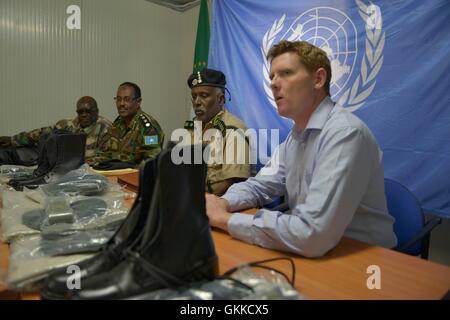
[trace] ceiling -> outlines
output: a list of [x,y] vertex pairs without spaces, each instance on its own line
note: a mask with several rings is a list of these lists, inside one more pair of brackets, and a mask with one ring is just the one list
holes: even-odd
[[167,7],[181,12],[189,9],[193,7],[198,5],[200,2],[200,0],[145,0],[147,1]]

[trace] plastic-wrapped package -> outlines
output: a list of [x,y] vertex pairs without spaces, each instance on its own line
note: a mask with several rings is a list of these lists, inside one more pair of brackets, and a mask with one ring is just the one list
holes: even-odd
[[287,300],[299,300],[304,298],[280,273],[265,269],[261,272],[254,272],[251,267],[238,268],[231,276],[217,279],[212,281],[193,284],[188,287],[182,287],[178,289],[164,289],[128,298],[132,300],[231,300],[274,300],[278,299]]
[[10,179],[14,179],[31,178],[33,172],[36,167],[37,166],[30,167],[18,165],[1,165],[0,168],[0,182],[6,182],[10,180]]
[[71,171],[60,177],[55,177],[45,185],[41,186],[41,188],[47,196],[66,195],[83,195],[87,196],[94,195],[100,195],[108,190],[113,184],[109,183],[108,179],[104,176],[93,173],[88,165],[84,165],[79,168]]
[[48,197],[45,209],[34,210],[24,213],[22,220],[23,224],[33,229],[45,232],[45,231],[53,226],[53,229],[61,229],[61,227],[54,226],[57,225],[88,224],[91,220],[96,219],[104,215],[107,210],[107,204],[103,199],[94,197],[73,201],[71,203],[71,198],[66,196],[57,196],[53,197]]
[[39,288],[41,280],[45,279],[48,273],[56,269],[66,266],[75,264],[85,259],[92,257],[94,254],[76,254],[61,256],[48,257],[39,252],[42,238],[39,235],[26,237],[16,238],[10,243],[10,254],[8,272],[6,281],[8,288],[18,290],[34,290]]
[[[51,225],[61,223],[67,223],[71,224],[75,222],[75,208],[72,208],[68,197],[60,196],[53,196],[47,198],[47,203],[45,209],[45,218],[42,223],[42,225]],[[106,203],[102,208],[106,209]]]
[[43,257],[58,256],[87,253],[93,253],[99,250],[113,235],[117,229],[116,227],[105,229],[98,229],[83,231],[74,231],[61,234],[54,234],[51,236],[38,235],[19,239],[14,241],[21,241],[20,251],[11,251],[11,258],[27,261],[37,258]]
[[32,229],[26,226],[21,223],[23,214],[29,211],[42,209],[42,205],[27,198],[23,192],[16,191],[13,189],[2,186],[2,198],[3,206],[1,210],[0,221],[1,232],[0,237],[2,241],[8,241],[13,237],[20,235],[27,235],[38,234],[39,230]]
[[[128,213],[128,207],[124,204],[130,193],[119,191],[109,191],[101,196],[94,197],[78,196],[71,197],[67,196],[49,197],[35,197],[34,200],[27,196],[27,192],[20,192],[7,189],[3,191],[4,203],[1,218],[1,238],[5,241],[9,241],[13,238],[19,236],[42,233],[44,234],[65,234],[80,230],[88,230],[112,227],[118,226],[125,218]],[[48,199],[59,199],[60,205],[66,201],[70,204],[65,208],[59,208],[60,212],[49,216],[45,211]],[[37,203],[36,198],[37,198],[45,203]],[[34,192],[35,196],[40,192]]]
[[55,233],[52,238],[48,235],[42,237],[38,247],[32,254],[35,256],[58,256],[74,254],[89,253],[93,253],[99,250],[114,234],[117,229],[117,225],[108,229],[104,229],[72,232],[72,234],[56,235]]

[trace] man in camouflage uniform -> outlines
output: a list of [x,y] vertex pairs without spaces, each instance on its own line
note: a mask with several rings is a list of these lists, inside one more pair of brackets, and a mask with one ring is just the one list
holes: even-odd
[[45,127],[26,132],[22,132],[11,137],[6,136],[0,137],[0,147],[36,147],[42,134],[49,134],[52,130],[59,129],[63,129],[68,130],[74,133],[82,133],[86,134],[86,144],[85,161],[90,164],[94,163],[97,156],[106,149],[105,141],[108,141],[108,130],[112,125],[109,120],[98,115],[98,109],[96,100],[92,97],[88,96],[84,96],[79,99],[76,106],[77,117],[74,119],[64,119],[59,121],[52,127]]
[[158,122],[148,114],[141,110],[141,90],[137,84],[129,82],[124,82],[118,88],[117,93],[115,98],[117,110],[119,115],[113,123],[113,127],[110,130],[107,152],[103,153],[98,164],[93,168],[106,170],[117,169],[129,167],[136,167],[140,164],[142,160],[154,157],[161,151],[164,139],[164,134]]
[[[206,184],[206,191],[221,196],[234,183],[247,179],[253,173],[254,167],[250,165],[249,156],[249,140],[244,134],[246,127],[242,121],[224,108],[225,97],[224,93],[226,82],[225,75],[220,71],[209,69],[203,69],[202,71],[194,73],[187,80],[188,85],[191,89],[191,93],[192,105],[196,116],[192,121],[185,121],[185,128],[189,131],[191,136],[189,140],[194,143],[199,143],[195,140],[195,136],[202,136],[210,129],[218,129],[223,138],[221,148],[223,154],[221,163],[214,162],[208,165],[207,179]],[[195,122],[201,121],[201,134],[195,134]],[[240,136],[243,140],[245,136],[243,148],[235,139],[234,143],[230,140]]]

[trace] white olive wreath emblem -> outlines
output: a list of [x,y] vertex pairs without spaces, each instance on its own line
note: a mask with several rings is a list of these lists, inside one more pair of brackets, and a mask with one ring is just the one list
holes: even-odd
[[[337,102],[352,112],[364,105],[365,101],[372,92],[376,84],[376,77],[381,69],[383,62],[383,50],[385,42],[385,32],[382,32],[382,18],[378,7],[372,4],[368,5],[359,0],[354,0],[359,8],[358,12],[365,23],[366,38],[365,45],[365,54],[362,59],[361,64],[360,73],[350,87],[346,89]],[[270,64],[266,57],[277,36],[283,29],[286,16],[285,14],[279,19],[274,21],[271,27],[265,34],[262,40],[261,52],[263,57],[263,64],[262,69],[264,77],[264,90],[269,101],[275,108],[276,106],[270,86],[270,79],[269,75],[270,69]]]

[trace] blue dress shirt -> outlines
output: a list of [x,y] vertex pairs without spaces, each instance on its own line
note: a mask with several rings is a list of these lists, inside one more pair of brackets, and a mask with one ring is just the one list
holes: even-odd
[[255,216],[234,212],[228,223],[229,233],[235,238],[264,247],[296,253],[308,257],[318,257],[335,247],[343,236],[356,239],[369,244],[393,248],[397,242],[393,229],[394,218],[387,211],[384,189],[384,177],[381,152],[371,132],[361,120],[340,106],[334,104],[330,97],[326,97],[310,117],[306,128],[302,131],[294,126],[287,138],[277,149],[268,163],[256,176],[244,182],[232,185],[223,197],[229,202],[231,211],[237,211],[251,207],[259,207],[271,202],[279,196],[286,196],[290,210],[284,213],[261,208]]

